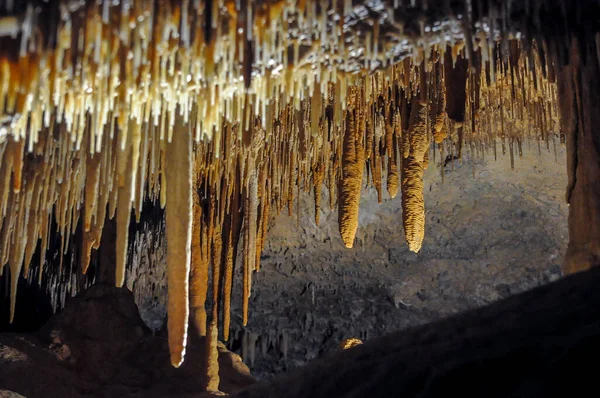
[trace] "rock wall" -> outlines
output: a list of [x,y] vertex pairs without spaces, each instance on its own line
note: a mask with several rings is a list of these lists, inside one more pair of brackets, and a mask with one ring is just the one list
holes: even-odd
[[162,216],[143,223],[135,233],[129,248],[129,265],[126,271],[126,287],[134,293],[135,302],[140,310],[141,317],[151,330],[156,331],[162,328],[166,319],[167,288],[166,263],[165,225]]

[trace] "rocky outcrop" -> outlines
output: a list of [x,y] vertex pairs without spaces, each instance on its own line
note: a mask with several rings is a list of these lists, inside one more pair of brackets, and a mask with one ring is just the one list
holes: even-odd
[[600,303],[600,269],[594,269],[518,295],[491,305],[437,322],[388,335],[319,360],[289,374],[252,387],[236,396],[240,398],[267,397],[303,398],[318,397],[446,397],[450,396],[473,397],[520,397],[585,396],[596,388],[597,380],[595,367],[588,365],[595,362],[600,354],[600,325],[598,318]]
[[22,395],[15,393],[11,391],[5,390],[0,390],[0,398],[24,398]]
[[[100,284],[92,286],[73,299],[43,327],[39,333],[27,335],[9,334],[0,335],[0,389],[10,390],[30,398],[41,397],[97,397],[104,396],[139,397],[202,396],[202,370],[205,344],[191,332],[191,340],[188,344],[188,359],[180,369],[174,369],[169,364],[169,351],[165,334],[153,335],[141,318],[130,291],[109,285]],[[219,347],[220,389],[226,393],[234,393],[254,382],[247,367],[236,354],[229,352],[221,343]]]

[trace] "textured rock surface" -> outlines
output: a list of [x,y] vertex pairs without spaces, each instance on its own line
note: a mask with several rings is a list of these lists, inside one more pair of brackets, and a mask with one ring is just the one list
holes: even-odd
[[588,365],[594,362],[600,353],[600,324],[598,320],[600,301],[600,270],[595,269],[584,274],[574,275],[549,285],[538,288],[491,305],[437,322],[395,333],[337,353],[270,382],[256,385],[237,395],[241,398],[262,397],[390,397],[394,396],[411,397],[520,397],[587,396],[597,388],[596,368]]
[[148,327],[154,331],[161,329],[166,320],[166,302],[167,298],[166,273],[166,247],[164,238],[165,232],[165,226],[162,212],[154,211],[155,219],[150,217],[139,225],[130,243],[129,260],[129,267],[127,268],[126,283],[127,288],[133,292],[135,301],[140,311],[140,315]]
[[[204,343],[191,339],[185,364],[178,370],[170,366],[166,335],[153,336],[140,318],[131,293],[125,289],[119,289],[109,285],[95,285],[70,301],[65,308],[51,319],[39,333],[30,335],[6,334],[0,335],[0,388],[16,392],[29,398],[42,397],[102,397],[106,396],[139,397],[197,396],[202,389],[201,370]],[[221,344],[219,351],[221,390],[231,394],[254,382],[247,367],[243,364],[238,356],[228,351]]]

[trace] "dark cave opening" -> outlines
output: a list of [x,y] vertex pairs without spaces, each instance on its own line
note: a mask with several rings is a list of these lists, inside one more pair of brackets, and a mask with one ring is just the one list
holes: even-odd
[[40,287],[36,281],[33,282],[29,279],[25,279],[22,275],[19,277],[16,308],[13,324],[9,324],[10,302],[9,298],[10,292],[10,269],[6,268],[4,274],[0,279],[0,313],[0,333],[8,332],[15,333],[26,333],[35,332],[43,326],[53,314],[53,310],[50,295],[45,288]]

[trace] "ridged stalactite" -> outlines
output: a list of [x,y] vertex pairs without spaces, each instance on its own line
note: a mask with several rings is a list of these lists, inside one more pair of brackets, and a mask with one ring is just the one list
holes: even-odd
[[412,102],[408,132],[403,142],[403,150],[404,154],[402,164],[402,218],[405,237],[410,250],[414,252],[419,252],[423,242],[425,227],[425,212],[423,188],[424,161],[428,150],[428,106],[427,102],[415,98]]
[[355,109],[349,108],[346,112],[340,182],[339,182],[338,205],[339,229],[342,240],[347,248],[352,248],[354,240],[358,227],[358,222],[359,208],[365,162],[364,143],[363,144],[364,137],[357,125]]
[[424,174],[423,162],[418,161],[413,157],[408,157],[402,159],[402,220],[405,236],[409,249],[416,253],[420,251],[424,237],[425,219],[425,210],[423,192],[423,172]]

